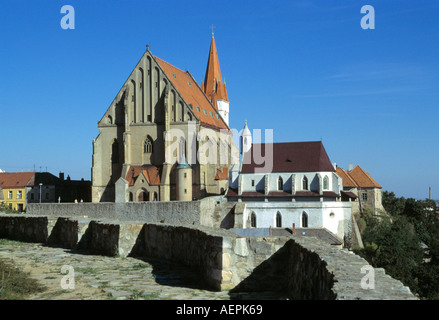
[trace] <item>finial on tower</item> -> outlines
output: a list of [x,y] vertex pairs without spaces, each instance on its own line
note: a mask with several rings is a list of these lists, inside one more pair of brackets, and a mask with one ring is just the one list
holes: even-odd
[[212,38],[214,38],[214,29],[215,27],[212,23],[211,29],[212,27]]

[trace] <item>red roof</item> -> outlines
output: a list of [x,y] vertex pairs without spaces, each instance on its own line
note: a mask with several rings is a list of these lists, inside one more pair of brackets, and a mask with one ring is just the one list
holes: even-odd
[[189,72],[185,72],[178,68],[155,56],[154,57],[169,79],[180,94],[187,104],[191,104],[195,116],[200,120],[203,125],[215,129],[230,129],[219,114],[218,110],[213,106],[207,97]]
[[355,181],[349,174],[347,171],[340,167],[337,167],[336,172],[342,179],[343,187],[347,187],[349,188],[356,187],[354,188],[358,187],[358,185]]
[[217,169],[216,176],[215,175],[215,180],[228,180],[228,167],[224,167],[221,169]]
[[211,44],[209,54],[204,83],[201,84],[201,87],[209,99],[216,104],[215,100],[223,100],[228,101],[227,91],[226,86],[223,79],[222,79],[219,62],[215,41],[214,37],[212,36]]
[[157,186],[160,185],[160,168],[156,166],[150,165],[145,165],[141,166],[131,166],[127,172],[126,176],[126,180],[127,180],[130,186],[133,186],[135,183],[140,174],[143,173],[143,174],[147,180],[149,185],[153,186]]
[[[321,171],[336,172],[321,141],[317,141],[311,142],[295,142],[283,143],[261,144],[254,144],[244,156],[242,168],[242,173],[252,173],[257,172],[261,173],[278,172],[323,172]],[[268,150],[272,147],[273,152],[269,157],[265,155],[265,150],[268,145]],[[268,166],[271,160],[272,166]],[[265,160],[265,163],[259,163]]]
[[7,173],[4,172],[0,173],[0,188],[23,188],[27,185],[29,184],[30,180],[34,177],[35,173],[36,172],[31,172]]
[[357,165],[353,170],[349,171],[350,176],[356,181],[359,187],[368,188],[382,188],[382,186],[378,183],[371,177],[369,173],[365,172],[361,167]]

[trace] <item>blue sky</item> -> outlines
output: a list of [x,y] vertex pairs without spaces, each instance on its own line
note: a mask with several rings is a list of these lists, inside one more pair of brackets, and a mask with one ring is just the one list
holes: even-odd
[[[0,0],[0,169],[11,171],[47,170],[55,174],[62,171],[76,179],[90,179],[92,159],[92,139],[98,135],[97,124],[149,44],[153,54],[192,74],[198,82],[203,81],[213,24],[222,73],[226,81],[230,103],[230,127],[241,130],[246,119],[250,129],[273,129],[274,142],[322,140],[331,160],[346,169],[350,163],[362,166],[387,190],[395,192],[397,196],[425,199],[431,186],[433,198],[439,199],[439,150],[438,146],[439,102],[439,2],[434,0],[332,0],[275,1],[143,0],[36,0],[32,1]],[[75,10],[75,30],[65,30],[60,27],[62,5],[72,5]],[[363,5],[372,5],[375,10],[375,30],[364,30],[359,23],[364,15],[360,11]]]

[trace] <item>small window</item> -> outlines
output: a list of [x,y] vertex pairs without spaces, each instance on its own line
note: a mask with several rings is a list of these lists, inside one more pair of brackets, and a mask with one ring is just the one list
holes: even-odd
[[189,80],[188,82],[187,82],[190,87],[191,85],[190,81]]
[[184,178],[187,178],[187,173],[185,171],[184,176]]
[[255,185],[255,180],[253,180],[251,182],[253,188]]
[[323,188],[324,190],[328,190],[329,188],[329,180],[327,176],[325,176],[323,180]]
[[12,199],[13,197],[13,191],[9,191],[8,194],[8,199]]
[[304,190],[308,190],[308,180],[306,176],[303,178],[302,189]]
[[302,228],[307,228],[308,226],[308,215],[304,212],[303,211],[302,218]]
[[213,119],[213,113],[211,112],[209,112],[210,115]]
[[184,193],[187,194],[187,189],[184,189]]
[[144,143],[144,153],[152,153],[152,142],[150,138],[147,138]]
[[174,73],[173,75],[174,79],[176,79],[176,75]]
[[250,220],[251,224],[251,227],[256,228],[257,224],[256,226],[256,215],[253,211],[251,214],[251,222]]
[[367,193],[365,192],[363,193],[362,194],[362,199],[363,201],[367,201]]
[[276,227],[278,228],[282,227],[282,217],[280,213],[281,212],[277,212],[276,217]]
[[22,199],[22,191],[20,190],[18,191],[17,192],[17,199]]
[[200,107],[198,106],[196,106],[197,111],[200,112]]
[[207,114],[207,113],[205,109],[203,109],[203,112],[206,116]]
[[283,191],[283,180],[280,176],[278,179],[278,189],[279,191]]
[[219,116],[220,115],[216,114],[216,117],[219,121]]

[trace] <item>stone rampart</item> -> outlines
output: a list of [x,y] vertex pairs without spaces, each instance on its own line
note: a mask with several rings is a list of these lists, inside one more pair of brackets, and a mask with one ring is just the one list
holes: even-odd
[[401,282],[386,275],[383,269],[373,269],[374,289],[362,289],[361,284],[365,275],[364,266],[371,268],[364,259],[344,249],[337,249],[315,238],[296,235],[291,237],[241,237],[228,230],[189,225],[183,226],[158,223],[148,223],[136,221],[96,220],[72,217],[63,218],[29,215],[12,215],[0,214],[0,238],[60,245],[67,248],[84,249],[96,254],[115,256],[134,256],[166,259],[194,267],[200,274],[200,278],[214,290],[230,290],[230,292],[241,292],[276,291],[291,299],[417,299]]
[[140,202],[118,203],[50,203],[46,204],[32,203],[27,205],[27,214],[39,216],[62,217],[84,217],[90,219],[115,219],[123,221],[143,221],[149,223],[165,223],[187,225],[200,225],[200,201],[183,202],[181,201],[174,201],[170,202]]

